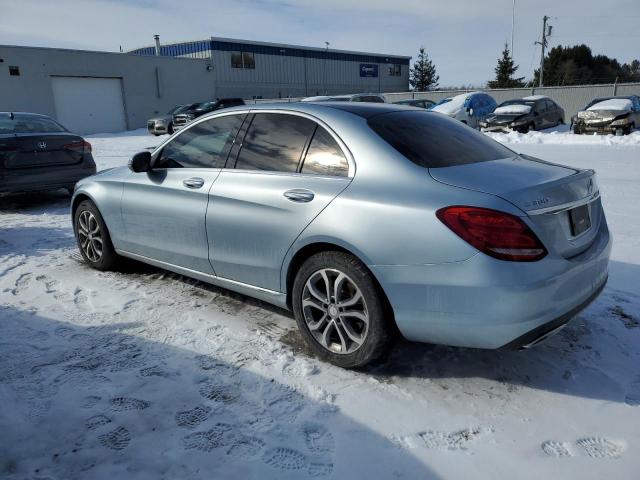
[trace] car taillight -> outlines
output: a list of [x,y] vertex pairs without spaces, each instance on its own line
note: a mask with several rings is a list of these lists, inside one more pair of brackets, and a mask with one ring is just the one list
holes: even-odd
[[68,144],[64,145],[63,149],[71,150],[80,153],[92,153],[92,147],[90,143],[84,140],[80,140],[78,141],[74,141]]
[[513,261],[536,261],[546,256],[548,252],[536,235],[520,218],[507,213],[485,208],[465,206],[453,206],[440,209],[436,213],[437,217],[449,228],[460,237],[482,252],[497,259]]

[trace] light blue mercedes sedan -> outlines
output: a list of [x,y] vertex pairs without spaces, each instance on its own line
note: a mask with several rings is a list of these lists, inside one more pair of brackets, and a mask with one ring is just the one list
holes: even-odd
[[128,166],[102,172],[78,182],[72,202],[73,227],[83,259],[94,269],[113,269],[124,256],[207,282],[292,310],[303,337],[320,357],[342,367],[359,367],[382,355],[398,332],[409,340],[475,348],[528,348],[555,332],[598,296],[606,283],[611,243],[594,171],[566,167],[518,154],[454,119],[421,109],[389,104],[314,102],[237,107],[200,118],[150,152],[136,154]]

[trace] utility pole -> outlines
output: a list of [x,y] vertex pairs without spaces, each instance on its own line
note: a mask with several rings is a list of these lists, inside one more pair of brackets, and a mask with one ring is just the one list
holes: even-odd
[[515,6],[516,0],[513,0],[512,11],[512,22],[511,43],[511,57],[514,58],[514,38],[515,18]]
[[545,49],[547,45],[547,36],[551,34],[551,26],[547,27],[547,21],[551,18],[545,15],[543,18],[543,22],[542,37],[540,42],[536,41],[535,44],[541,45],[541,55],[540,66],[539,83],[539,87],[543,87],[543,72]]
[[327,95],[328,91],[327,89],[326,72],[327,71],[329,66],[328,62],[328,58],[329,48],[330,42],[326,41],[325,42],[325,65],[323,71],[323,78],[324,94]]

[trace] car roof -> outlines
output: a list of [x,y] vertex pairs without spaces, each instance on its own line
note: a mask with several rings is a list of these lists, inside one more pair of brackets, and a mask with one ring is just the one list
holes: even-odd
[[23,116],[41,117],[48,118],[52,118],[48,116],[43,114],[29,112],[13,111],[15,112],[4,111],[0,111],[0,115],[11,115],[11,114]]
[[532,96],[523,97],[522,100],[526,100],[535,101],[545,99],[549,99],[551,98],[545,95],[530,95]]
[[243,111],[252,110],[250,111],[271,110],[287,110],[319,115],[329,113],[336,110],[343,111],[367,119],[378,114],[402,111],[417,111],[412,107],[398,104],[386,103],[344,102],[324,102],[284,102],[264,103],[253,105],[237,106],[224,109],[224,112]]

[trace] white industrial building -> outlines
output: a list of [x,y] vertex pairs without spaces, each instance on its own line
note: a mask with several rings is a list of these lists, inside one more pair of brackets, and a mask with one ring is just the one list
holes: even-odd
[[300,97],[326,94],[399,92],[408,90],[409,62],[411,57],[330,49],[212,37],[205,40],[164,45],[156,37],[156,45],[137,49],[130,52],[136,55],[182,57],[207,59],[212,63],[216,97],[271,98]]
[[50,115],[71,130],[82,134],[119,131],[144,127],[148,118],[167,111],[176,105],[210,100],[225,97],[241,97],[246,99],[300,97],[327,93],[331,94],[408,91],[409,57],[226,39],[212,39],[202,41],[142,48],[128,53],[119,53],[18,46],[0,46],[0,111],[26,111]]

